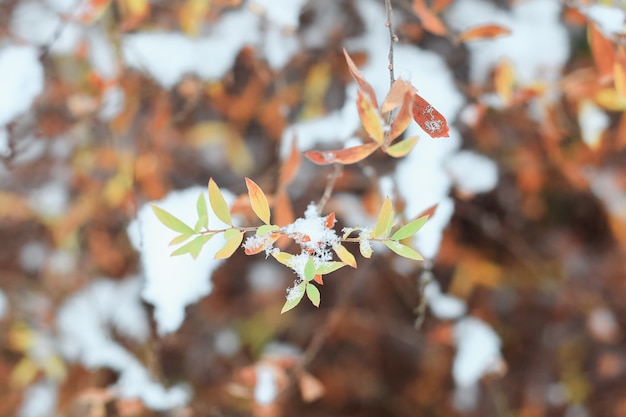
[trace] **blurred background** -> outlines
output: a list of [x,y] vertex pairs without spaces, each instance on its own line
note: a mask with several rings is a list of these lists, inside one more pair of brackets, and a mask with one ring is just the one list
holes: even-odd
[[[246,176],[255,180],[281,211],[273,217],[284,224],[302,215],[308,204],[321,198],[333,168],[293,156],[311,149],[339,149],[367,141],[356,112],[356,90],[341,49],[346,48],[382,102],[389,88],[389,31],[384,0],[3,0],[0,11],[0,416],[40,417],[223,416],[462,416],[541,417],[626,416],[626,302],[626,60],[624,3],[544,0],[393,0],[394,75],[408,81],[449,121],[450,138],[432,139],[414,123],[404,135],[419,137],[416,148],[405,158],[394,159],[380,152],[342,170],[324,213],[337,212],[337,227],[372,226],[385,195],[391,196],[401,224],[437,204],[434,216],[412,242],[427,261],[413,262],[377,247],[371,260],[359,257],[357,245],[346,247],[357,256],[358,269],[344,268],[325,277],[320,308],[305,301],[284,316],[279,313],[295,275],[274,260],[237,252],[228,260],[216,261],[207,247],[196,261],[189,256],[169,258],[171,234],[155,218],[147,203],[153,202],[193,225],[196,201],[211,176],[240,214]],[[279,181],[287,160],[298,169],[289,185]]]

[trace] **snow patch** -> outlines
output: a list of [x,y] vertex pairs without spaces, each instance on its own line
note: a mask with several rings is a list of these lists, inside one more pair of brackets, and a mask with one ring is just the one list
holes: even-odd
[[446,164],[447,170],[458,188],[462,191],[469,194],[473,194],[489,192],[496,186],[498,179],[498,172],[496,164],[492,160],[471,151],[462,151],[450,157]]
[[0,51],[0,90],[2,94],[2,100],[0,100],[0,127],[7,124],[16,117],[26,112],[31,108],[35,98],[41,94],[44,84],[44,77],[43,68],[38,58],[38,52],[35,47],[25,46],[5,46]]

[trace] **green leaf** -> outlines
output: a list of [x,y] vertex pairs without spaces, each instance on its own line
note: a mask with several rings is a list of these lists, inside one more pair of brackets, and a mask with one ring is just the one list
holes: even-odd
[[317,274],[322,275],[328,274],[337,270],[347,265],[343,262],[338,262],[332,261],[334,262],[326,262],[320,266],[316,268],[315,272],[316,276]]
[[276,225],[262,225],[257,229],[256,234],[257,236],[262,237],[274,231],[276,231],[280,229],[280,227]]
[[232,222],[228,206],[219,188],[212,178],[208,182],[209,201],[214,212],[217,217],[223,222],[228,225],[232,225]]
[[319,307],[321,297],[319,289],[314,285],[310,283],[306,285],[306,292],[307,296],[312,303],[317,307]]
[[372,237],[375,238],[386,237],[389,233],[393,224],[394,216],[394,212],[391,201],[387,196],[384,202],[379,213]]
[[266,224],[269,225],[270,223],[270,211],[268,202],[266,197],[264,193],[260,187],[253,181],[246,177],[245,179],[251,206],[256,215]]
[[420,260],[424,260],[423,259],[422,255],[412,248],[408,246],[402,244],[396,241],[384,241],[383,243],[390,249],[397,254],[403,257],[420,261]]
[[208,229],[208,212],[207,208],[206,201],[203,194],[201,193],[198,198],[196,206],[197,210],[198,218],[194,229],[197,233],[203,229]]
[[410,222],[395,232],[391,237],[392,240],[402,240],[413,235],[420,230],[423,225],[424,225],[430,216],[426,215],[416,219]]
[[291,259],[295,256],[291,254],[286,252],[276,252],[278,253],[271,252],[272,256],[279,262],[284,265],[288,267],[291,267]]
[[360,230],[360,227],[356,226],[358,227],[353,227],[349,228],[347,227],[343,229],[343,234],[342,239],[346,239],[352,232]]
[[413,148],[417,142],[418,138],[416,137],[410,137],[399,142],[387,148],[386,153],[394,158],[398,158],[406,156]]
[[194,239],[182,246],[173,252],[170,256],[177,256],[182,255],[188,253],[195,259],[198,257],[203,247],[215,234],[207,234],[198,236]]
[[305,293],[305,287],[307,283],[302,281],[295,287],[290,290],[287,300],[281,310],[281,314],[282,314],[294,308],[302,299]]
[[157,206],[151,204],[151,208],[161,223],[170,229],[179,233],[193,235],[194,231],[191,227],[187,225],[182,221],[173,215]]
[[309,258],[304,268],[304,280],[307,282],[311,281],[315,275],[315,271],[316,273],[313,257],[309,257]]
[[172,239],[172,240],[169,244],[169,246],[171,246],[183,243],[184,242],[193,236],[193,234],[181,234]]
[[244,234],[242,231],[235,229],[228,229],[224,234],[226,241],[225,245],[215,254],[215,259],[222,259],[229,258],[241,245],[243,238]]

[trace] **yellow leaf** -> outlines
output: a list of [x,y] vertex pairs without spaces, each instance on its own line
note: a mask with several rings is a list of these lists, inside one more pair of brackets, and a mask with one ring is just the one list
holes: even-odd
[[513,89],[515,82],[515,77],[514,68],[511,62],[504,58],[498,63],[494,73],[494,83],[496,91],[504,104],[508,105],[511,101],[513,93]]
[[267,225],[271,224],[270,223],[270,211],[268,202],[266,196],[262,190],[255,182],[250,179],[246,177],[245,179],[251,206],[256,215]]
[[358,267],[357,266],[356,260],[354,256],[342,245],[341,244],[337,244],[333,246],[333,249],[341,261],[350,266],[354,268]]
[[401,141],[393,145],[387,149],[386,153],[391,156],[395,158],[399,158],[404,156],[408,154],[412,150],[416,143],[418,139],[417,137],[412,137]]
[[362,91],[358,91],[357,103],[358,113],[363,126],[368,134],[374,141],[380,145],[383,143],[384,135],[381,118],[377,110]]
[[34,379],[37,375],[38,371],[38,366],[31,359],[27,357],[23,357],[13,369],[10,377],[11,385],[18,387],[24,387],[30,384]]
[[372,237],[377,238],[382,237],[386,237],[389,233],[393,224],[394,216],[394,212],[391,201],[387,196],[384,202],[378,216],[376,225],[375,226]]
[[[222,259],[229,258],[241,245],[243,238],[244,232],[234,229],[229,229],[227,232],[234,231],[233,233],[228,233],[232,236],[228,236],[225,244],[215,255],[215,259]],[[226,232],[224,236],[226,237]]]
[[208,184],[208,189],[210,204],[215,214],[220,220],[228,225],[232,225],[232,222],[228,206],[219,188],[211,177]]

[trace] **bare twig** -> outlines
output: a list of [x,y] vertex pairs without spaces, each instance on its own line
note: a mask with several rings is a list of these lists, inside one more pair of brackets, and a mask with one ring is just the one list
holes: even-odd
[[390,44],[388,58],[389,64],[388,68],[390,73],[390,87],[395,82],[394,65],[394,44],[398,39],[396,35],[394,34],[393,29],[392,19],[393,11],[391,3],[391,0],[385,0],[386,18],[385,26],[388,28],[390,37]]
[[432,267],[432,262],[429,260],[425,260],[423,266],[423,270],[420,276],[418,285],[421,299],[419,304],[414,311],[416,315],[416,318],[414,323],[414,327],[418,330],[420,329],[424,321],[426,313],[426,309],[428,305],[428,301],[425,296],[425,289],[428,284],[433,280]]
[[332,194],[336,181],[341,173],[342,171],[342,165],[335,163],[333,173],[329,177],[326,187],[317,207],[318,213],[321,215],[324,207],[330,198]]

